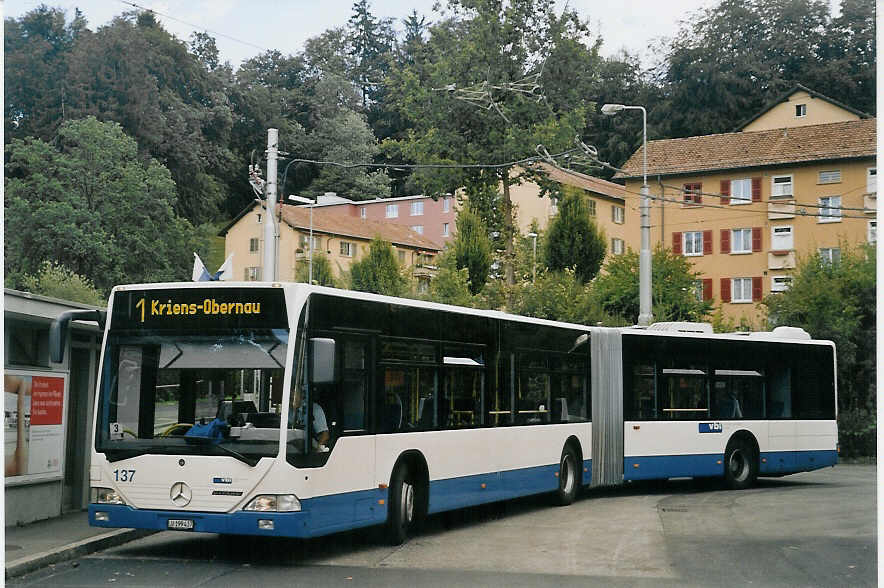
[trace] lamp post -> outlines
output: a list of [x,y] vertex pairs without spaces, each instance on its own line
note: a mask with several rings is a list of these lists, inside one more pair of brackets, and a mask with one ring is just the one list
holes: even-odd
[[624,110],[641,110],[643,119],[643,184],[641,188],[641,221],[640,278],[640,312],[637,323],[641,326],[649,326],[653,320],[651,305],[651,278],[652,280],[650,241],[650,225],[649,210],[650,206],[649,189],[647,181],[647,134],[646,109],[641,106],[632,106],[620,104],[604,104],[601,109],[602,115],[613,116]]
[[313,209],[316,203],[311,199],[294,195],[289,195],[288,199],[297,202],[304,204],[308,204],[310,209],[310,221],[309,244],[309,262],[308,283],[312,285],[313,281],[313,221]]
[[532,277],[532,283],[535,283],[536,279],[536,246],[538,234],[533,232],[527,234],[527,237],[533,238],[533,254]]

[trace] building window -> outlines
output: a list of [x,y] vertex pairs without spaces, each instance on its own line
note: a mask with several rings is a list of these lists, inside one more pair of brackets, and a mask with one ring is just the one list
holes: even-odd
[[793,230],[793,226],[772,226],[771,241],[771,250],[776,251],[781,251],[792,250],[794,247]]
[[409,228],[417,233],[422,235],[424,230],[424,229],[423,225],[414,225]]
[[614,223],[619,224],[623,224],[625,219],[625,208],[616,205],[612,205],[612,219]]
[[244,281],[261,281],[261,267],[245,267],[244,270]]
[[795,116],[798,118],[805,117],[807,113],[807,111],[806,104],[796,104],[795,107]]
[[685,204],[700,204],[702,201],[702,197],[701,193],[702,185],[701,183],[687,183],[683,185],[683,200]]
[[617,238],[612,238],[611,247],[611,251],[613,255],[619,255],[623,254],[624,250],[624,240]]
[[[4,326],[5,332],[9,334],[6,351],[8,363],[13,365],[30,366],[41,366],[46,367],[50,365],[49,356],[49,327],[29,322],[6,319]],[[6,437],[9,438],[9,430]]]
[[869,243],[876,243],[877,239],[877,234],[876,236],[877,228],[877,220],[868,220],[868,227],[867,238]]
[[423,215],[423,211],[424,205],[423,201],[415,201],[411,203],[410,212],[410,216],[418,216]]
[[450,197],[444,197],[442,203],[442,213],[446,213],[450,212]]
[[257,215],[256,213],[256,218],[257,224],[261,224],[262,220],[262,216],[259,212]]
[[746,229],[732,229],[732,235],[731,248],[730,253],[752,253],[752,231],[751,227]]
[[792,276],[776,276],[772,278],[771,287],[771,292],[780,292],[788,290],[792,284]]
[[340,244],[340,255],[346,257],[353,257],[355,252],[355,247],[353,243],[349,242],[342,241]]
[[255,253],[259,251],[259,239],[257,238],[250,238],[249,245],[250,254],[251,253]]
[[867,168],[867,185],[866,189],[867,193],[874,194],[877,192],[876,168]]
[[362,219],[366,219],[367,217],[367,208],[363,207],[360,210],[360,215]]
[[419,276],[417,282],[417,289],[418,293],[424,294],[429,292],[429,288],[430,280],[423,276]]
[[449,236],[449,223],[443,223],[442,228],[442,236],[445,237]]
[[697,280],[692,280],[692,286],[693,286],[692,290],[696,299],[701,302],[704,300],[704,284],[702,279]]
[[752,203],[752,178],[744,178],[744,179],[732,180],[730,186],[731,193],[730,196],[730,204],[736,205]]
[[683,232],[683,251],[685,256],[690,256],[703,255],[703,234],[700,230],[695,232]]
[[386,207],[386,215],[385,213],[386,218],[398,218],[398,204],[387,204]]
[[818,222],[822,223],[827,222],[839,222],[841,219],[841,196],[830,196],[828,197],[821,197],[819,200],[820,207],[819,212]]
[[818,175],[818,183],[822,184],[841,183],[841,170],[830,170],[828,171],[820,171]]
[[[309,249],[310,238],[309,235],[301,234],[299,238],[300,247],[303,251]],[[313,236],[313,249],[316,250],[321,249],[321,239],[317,236]]]
[[819,248],[819,254],[821,259],[824,263],[837,264],[840,260],[840,248]]
[[400,264],[404,264],[406,260],[406,255],[404,250],[398,250],[397,252],[398,256],[398,260]]
[[591,217],[596,217],[596,201],[592,199],[587,199],[587,205],[590,218]]
[[771,198],[791,198],[793,195],[793,188],[792,175],[786,176],[774,176],[772,179],[772,187]]
[[550,197],[550,216],[554,216],[558,214],[558,199],[554,197]]
[[752,302],[752,278],[734,278],[732,281],[732,296],[731,301],[734,303],[741,303]]

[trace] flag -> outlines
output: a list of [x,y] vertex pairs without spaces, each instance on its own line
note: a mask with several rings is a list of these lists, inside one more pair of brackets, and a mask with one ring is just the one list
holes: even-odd
[[233,268],[232,263],[233,253],[230,254],[214,275],[214,279],[219,280],[230,280],[232,276]]
[[204,264],[198,255],[194,251],[194,264],[192,274],[192,281],[198,282],[201,281],[210,281],[212,278],[208,272]]

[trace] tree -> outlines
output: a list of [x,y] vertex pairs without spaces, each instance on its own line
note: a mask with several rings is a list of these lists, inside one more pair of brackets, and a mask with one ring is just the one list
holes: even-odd
[[[323,253],[314,250],[312,264],[313,284],[332,287],[338,287],[337,279],[334,276],[331,263],[328,257]],[[307,283],[310,278],[310,259],[306,257],[297,262],[295,281],[303,283]]]
[[407,290],[407,281],[402,275],[391,244],[377,237],[370,244],[368,254],[351,266],[350,280],[352,289],[362,291],[401,297]]
[[480,218],[471,208],[467,207],[458,213],[456,221],[457,230],[453,246],[455,262],[458,269],[466,268],[468,273],[469,292],[474,295],[479,293],[485,284],[492,261],[491,246],[485,225]]
[[559,205],[559,213],[549,225],[543,248],[544,259],[547,267],[552,270],[575,269],[575,277],[582,283],[592,280],[598,273],[606,253],[606,239],[590,216],[586,199],[581,191],[569,186],[563,186],[561,190],[563,197]]
[[33,293],[96,306],[104,306],[106,302],[105,296],[94,286],[90,280],[71,271],[59,264],[48,261],[43,261],[36,275],[27,275],[23,278],[22,283],[26,291]]
[[814,338],[834,341],[837,351],[839,420],[851,424],[841,433],[846,435],[869,434],[864,429],[875,421],[876,392],[876,252],[873,245],[864,245],[853,248],[842,242],[840,262],[834,263],[825,261],[816,253],[800,260],[791,286],[786,292],[770,294],[763,302],[768,307],[770,326],[788,325],[803,328]]
[[[449,0],[448,7],[451,16],[430,27],[425,60],[415,63],[401,63],[389,76],[390,99],[410,128],[405,138],[399,141],[401,151],[409,160],[422,163],[458,163],[481,164],[510,162],[535,153],[536,144],[542,144],[551,152],[573,146],[574,138],[584,126],[585,109],[582,103],[557,112],[539,94],[519,92],[520,84],[531,87],[532,80],[541,80],[544,60],[560,38],[552,32],[580,22],[572,10],[557,17],[551,4],[535,0]],[[466,170],[422,170],[415,173],[415,181],[425,195],[452,193],[466,185],[468,192],[475,187],[502,189],[500,208],[503,221],[501,235],[506,250],[505,273],[509,285],[516,281],[512,265],[514,226],[510,187],[521,180],[515,169],[502,166],[495,168],[473,168]]]
[[571,268],[560,271],[540,271],[534,282],[522,282],[516,286],[516,291],[511,297],[512,301],[510,311],[525,316],[591,325],[601,322],[608,324],[616,320],[606,316],[599,304],[592,299],[590,287],[580,280]]
[[37,273],[43,262],[50,261],[92,281],[99,290],[106,291],[116,283],[186,279],[191,269],[192,251],[205,248],[196,239],[191,224],[175,214],[176,190],[169,171],[154,160],[144,161],[138,157],[136,142],[115,123],[103,123],[91,118],[66,122],[59,130],[51,145],[39,139],[13,140],[7,151],[5,215],[5,272],[13,284],[21,283],[24,275]]
[[[652,310],[655,321],[702,321],[704,316],[711,310],[711,302],[700,300],[697,294],[697,283],[700,278],[686,258],[658,246],[652,255]],[[639,254],[630,248],[625,254],[612,256],[605,265],[604,270],[592,284],[592,298],[606,313],[623,318],[631,324],[636,324],[640,310],[639,291]]]
[[438,271],[430,283],[429,294],[428,298],[433,301],[442,303],[470,307],[475,303],[471,294],[469,272],[466,267],[458,268],[453,248],[448,247],[438,256]]

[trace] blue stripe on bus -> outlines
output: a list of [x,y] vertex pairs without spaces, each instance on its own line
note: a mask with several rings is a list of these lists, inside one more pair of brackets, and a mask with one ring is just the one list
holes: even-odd
[[814,470],[838,464],[838,455],[836,450],[816,450],[814,451],[799,451],[767,452],[761,453],[760,474],[794,473]]
[[723,476],[723,454],[693,454],[691,455],[640,456],[624,458],[624,480],[638,480],[702,476]]

